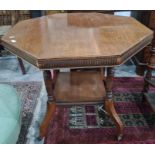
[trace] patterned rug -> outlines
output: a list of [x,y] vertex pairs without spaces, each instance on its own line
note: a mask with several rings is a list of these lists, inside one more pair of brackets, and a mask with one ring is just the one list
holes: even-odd
[[[26,143],[27,139],[28,130],[31,123],[33,117],[33,113],[36,106],[36,104],[37,104],[41,89],[41,82],[13,82],[9,83],[6,84],[9,84],[16,88],[17,92],[19,95],[20,99],[22,103],[22,124],[20,133],[17,144],[22,144]],[[0,83],[2,83],[1,81]]]
[[[81,144],[89,143],[91,144],[104,143],[151,143],[155,144],[155,115],[147,104],[142,103],[142,96],[141,92],[143,87],[143,78],[115,78],[114,81],[114,90],[113,88],[115,103],[116,111],[117,111],[125,127],[124,130],[124,136],[121,142],[116,141],[116,132],[115,127],[112,121],[104,114],[102,104],[91,106],[73,106],[69,108],[65,107],[58,107],[54,117],[51,121],[49,126],[47,135],[45,141],[45,143],[49,144],[54,143],[77,143]],[[155,92],[155,88],[150,90]]]

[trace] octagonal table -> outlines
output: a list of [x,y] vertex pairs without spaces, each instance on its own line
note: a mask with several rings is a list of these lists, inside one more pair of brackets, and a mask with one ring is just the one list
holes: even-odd
[[[50,120],[54,113],[55,109],[55,105],[95,104],[100,102],[104,103],[105,111],[113,120],[117,128],[118,133],[117,135],[119,141],[123,134],[123,125],[114,107],[112,89],[112,81],[114,72],[113,67],[122,64],[149,44],[150,44],[153,37],[153,32],[149,29],[131,17],[125,17],[109,15],[98,13],[65,13],[63,14],[56,14],[28,20],[22,21],[16,24],[2,39],[2,45],[14,54],[30,63],[43,71],[44,78],[48,96],[48,106],[46,114],[40,128],[40,136],[44,137]],[[70,72],[58,72],[62,68],[70,68],[74,70]],[[107,74],[105,79],[103,73],[103,68],[107,68]],[[81,70],[81,68],[98,68],[91,70]],[[105,84],[104,85],[103,79],[105,80]]]

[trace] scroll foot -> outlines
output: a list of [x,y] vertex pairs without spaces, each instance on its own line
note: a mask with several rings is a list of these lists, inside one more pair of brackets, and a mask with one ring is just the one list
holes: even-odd
[[117,137],[118,141],[122,139],[123,135],[123,127],[124,129],[123,124],[118,115],[116,112],[115,107],[114,109],[113,101],[111,100],[106,100],[105,103],[105,108],[108,113],[110,117],[114,122],[116,126],[117,130]]

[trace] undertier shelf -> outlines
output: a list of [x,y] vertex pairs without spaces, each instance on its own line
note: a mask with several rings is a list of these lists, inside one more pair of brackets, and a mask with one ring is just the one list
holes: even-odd
[[63,73],[61,72],[59,73],[56,81],[54,95],[56,100],[56,104],[61,105],[67,105],[86,104],[90,104],[103,103],[105,96],[105,89],[101,74],[101,72],[95,72],[97,71],[91,72],[86,72],[82,71],[78,72],[74,71],[73,72],[69,72]]

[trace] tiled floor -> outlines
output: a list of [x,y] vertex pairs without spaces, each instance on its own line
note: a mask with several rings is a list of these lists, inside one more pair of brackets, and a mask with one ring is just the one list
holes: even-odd
[[[5,57],[1,57],[0,60],[0,81],[6,82],[15,81],[39,81],[43,82],[43,78],[42,71],[41,71],[33,66],[25,62],[24,62],[26,69],[27,73],[26,75],[22,75],[18,62],[15,56],[9,56]],[[47,99],[44,85],[43,83],[43,87],[40,98],[39,100],[41,101],[39,105],[38,103],[35,112],[35,117],[33,121],[29,131],[28,138],[29,138],[28,143],[41,143],[34,138],[37,136],[38,132],[38,128],[37,124],[42,118],[45,112],[46,106],[45,108],[46,103],[45,105]],[[135,67],[130,60],[126,64],[128,65],[123,65],[115,68],[115,77],[130,77],[137,76],[135,72]],[[41,109],[43,110],[40,110]]]

